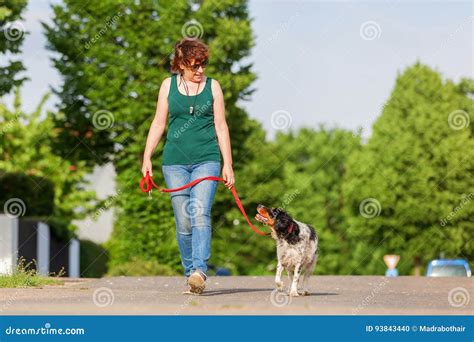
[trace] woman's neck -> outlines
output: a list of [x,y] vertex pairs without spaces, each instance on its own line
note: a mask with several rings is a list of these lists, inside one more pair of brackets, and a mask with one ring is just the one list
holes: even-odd
[[192,79],[193,78],[189,79],[188,78],[183,75],[185,74],[181,74],[180,76],[184,81],[188,82],[192,82],[198,84],[199,84],[203,81],[201,80],[198,82],[192,80]]

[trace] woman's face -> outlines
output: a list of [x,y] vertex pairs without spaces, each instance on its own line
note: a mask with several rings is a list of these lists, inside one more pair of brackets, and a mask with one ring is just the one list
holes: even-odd
[[192,59],[190,63],[191,66],[187,66],[182,64],[180,66],[184,71],[184,76],[187,80],[191,80],[193,82],[200,83],[204,76],[205,69],[201,66],[200,66],[195,70],[192,66],[201,64],[200,62],[196,63],[195,59]]

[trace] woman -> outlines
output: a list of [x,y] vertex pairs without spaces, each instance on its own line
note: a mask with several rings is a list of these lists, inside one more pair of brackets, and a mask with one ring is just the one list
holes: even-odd
[[[220,176],[221,160],[221,151],[223,161],[222,176],[225,180],[225,186],[230,189],[235,183],[232,163],[230,137],[225,117],[225,110],[223,93],[219,82],[204,75],[208,62],[209,52],[207,47],[201,40],[185,38],[176,44],[171,70],[174,74],[163,81],[159,91],[156,113],[148,134],[142,168],[144,176],[148,170],[152,176],[151,157],[166,127],[167,114],[169,111],[170,119],[163,154],[162,172],[168,189],[185,185],[195,179],[207,176]],[[211,240],[211,209],[218,181],[206,180],[186,189],[170,194],[176,225],[176,235],[181,257],[181,261],[190,291],[194,293],[200,293],[204,290],[207,277],[207,263],[210,256]]]

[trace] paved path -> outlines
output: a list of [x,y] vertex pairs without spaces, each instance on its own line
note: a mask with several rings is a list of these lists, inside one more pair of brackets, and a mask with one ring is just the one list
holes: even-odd
[[207,290],[200,296],[183,295],[184,277],[118,277],[95,279],[71,279],[61,286],[45,286],[41,288],[13,289],[0,289],[0,315],[19,314],[49,315],[60,314],[132,314],[146,315],[227,314],[275,314],[358,315],[381,314],[410,315],[436,315],[440,314],[455,315],[474,314],[474,278],[440,278],[408,277],[388,278],[377,276],[313,276],[310,282],[310,295],[303,297],[289,297],[281,293],[274,292],[273,277],[267,276],[234,276],[230,277],[209,277]]

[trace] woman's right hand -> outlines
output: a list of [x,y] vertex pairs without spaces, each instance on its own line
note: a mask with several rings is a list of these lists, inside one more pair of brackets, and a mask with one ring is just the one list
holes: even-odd
[[143,161],[142,168],[142,172],[143,176],[146,176],[146,172],[149,171],[151,177],[153,175],[152,172],[152,166],[151,159],[144,159]]

